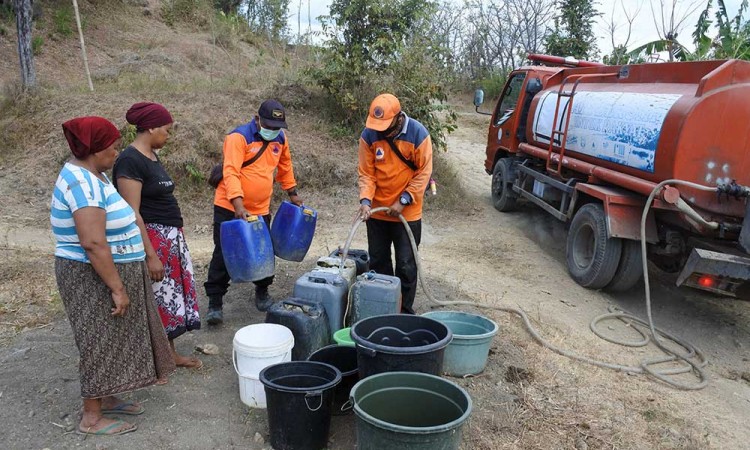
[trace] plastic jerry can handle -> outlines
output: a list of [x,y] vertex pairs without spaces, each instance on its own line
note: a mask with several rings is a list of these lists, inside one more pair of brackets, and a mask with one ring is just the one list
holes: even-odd
[[314,211],[311,209],[302,206],[299,207],[302,208],[302,213],[309,216],[313,216],[314,215]]
[[311,282],[321,284],[326,284],[327,282],[327,280],[325,278],[313,276],[309,276],[308,279]]
[[308,314],[310,310],[310,305],[305,304],[292,299],[288,299],[283,301],[284,304],[286,304],[298,307],[302,309],[304,313]]
[[249,215],[246,217],[246,221],[249,222],[254,222],[258,221],[258,216],[256,215]]

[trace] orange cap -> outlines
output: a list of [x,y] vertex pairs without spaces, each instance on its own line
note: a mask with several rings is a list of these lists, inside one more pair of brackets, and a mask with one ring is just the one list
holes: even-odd
[[386,93],[378,96],[373,100],[370,106],[368,116],[366,122],[366,127],[376,131],[384,131],[389,127],[394,117],[398,115],[401,111],[400,101],[393,95]]

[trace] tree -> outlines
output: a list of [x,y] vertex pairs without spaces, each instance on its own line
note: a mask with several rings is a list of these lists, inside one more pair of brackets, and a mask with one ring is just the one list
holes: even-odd
[[242,0],[214,0],[214,4],[215,8],[222,12],[227,16],[231,14],[236,14],[239,8],[242,3]]
[[31,0],[14,0],[14,7],[16,16],[18,51],[21,73],[22,83],[25,89],[35,86],[36,80],[32,48],[32,5]]
[[558,2],[560,14],[554,20],[555,25],[551,34],[546,37],[546,52],[552,54],[562,56],[571,56],[578,59],[595,59],[598,55],[593,28],[596,18],[601,14],[595,9],[593,0],[562,0]]
[[278,40],[285,36],[287,30],[288,20],[287,14],[290,0],[245,0],[242,6],[246,12],[247,19],[252,29],[257,32],[261,32],[267,34],[269,38]]
[[632,35],[633,24],[641,9],[643,3],[638,3],[634,9],[630,10],[626,8],[624,0],[620,1],[620,8],[623,16],[626,23],[624,37],[621,43],[617,43],[616,34],[622,26],[616,19],[617,4],[613,4],[612,12],[607,26],[607,30],[610,36],[611,44],[613,49],[610,55],[605,55],[602,61],[606,64],[613,65],[629,64],[639,60],[636,58],[631,58],[628,52],[627,48]]
[[635,57],[644,56],[649,57],[657,53],[666,52],[669,61],[694,59],[694,57],[688,49],[677,40],[679,35],[689,17],[698,10],[703,0],[669,0],[668,4],[663,0],[659,0],[659,9],[657,13],[654,4],[654,0],[651,0],[650,5],[655,28],[657,32],[659,39],[641,46],[631,51],[630,55]]
[[732,58],[750,60],[750,22],[744,19],[744,15],[748,8],[748,0],[743,0],[735,17],[730,19],[725,4],[724,0],[717,0],[717,10],[715,14],[717,35],[713,39],[709,37],[708,33],[712,23],[709,17],[712,6],[712,0],[708,0],[707,6],[700,16],[693,34],[694,41],[696,48],[695,55],[696,59],[728,59]]
[[[333,119],[352,130],[361,127],[372,99],[381,92],[391,92],[400,99],[403,109],[427,127],[437,148],[445,148],[445,133],[454,130],[455,113],[442,103],[447,100],[446,87],[452,78],[449,61],[450,54],[441,41],[429,33],[431,19],[436,10],[435,2],[422,0],[332,0],[330,15],[322,19],[325,46],[320,49],[319,62],[309,71],[325,91],[325,99],[332,103]],[[438,111],[447,111],[446,115],[439,115]]]

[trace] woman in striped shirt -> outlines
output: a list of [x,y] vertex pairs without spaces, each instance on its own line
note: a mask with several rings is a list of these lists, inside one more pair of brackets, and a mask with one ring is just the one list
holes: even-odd
[[58,288],[66,310],[80,355],[79,371],[84,414],[76,431],[82,434],[113,435],[135,431],[136,425],[124,421],[105,418],[104,413],[139,415],[145,411],[140,404],[120,400],[115,395],[152,385],[173,371],[174,367],[168,342],[152,300],[152,293],[144,265],[145,254],[134,212],[117,192],[104,172],[113,167],[121,140],[120,133],[112,123],[100,117],[82,117],[63,123],[63,131],[74,156],[63,167],[56,182],[51,205],[51,223],[56,242],[55,267]]

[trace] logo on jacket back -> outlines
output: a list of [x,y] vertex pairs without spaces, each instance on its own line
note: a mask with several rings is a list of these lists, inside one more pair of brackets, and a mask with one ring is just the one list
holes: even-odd
[[383,160],[384,156],[384,151],[381,147],[377,147],[375,151],[375,156],[376,160]]

